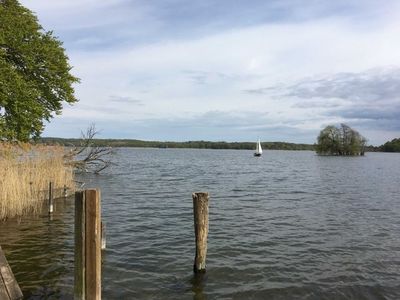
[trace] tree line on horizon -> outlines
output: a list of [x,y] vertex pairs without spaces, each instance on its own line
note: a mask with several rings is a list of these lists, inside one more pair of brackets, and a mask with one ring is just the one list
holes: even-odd
[[[93,139],[92,141],[93,145],[105,147],[127,147],[150,148],[181,148],[204,149],[221,149],[244,150],[255,150],[255,142],[236,142],[214,141],[203,141],[205,140],[180,142],[168,141],[148,141],[133,139]],[[272,150],[314,150],[315,145],[309,144],[300,144],[284,142],[263,142],[262,145],[263,149]],[[57,144],[65,146],[75,146],[80,143],[80,139],[74,138],[65,138],[43,137],[38,140],[39,143],[50,144]]]
[[387,142],[381,146],[382,150],[382,151],[387,152],[400,152],[400,138],[396,138],[392,140]]
[[[133,139],[99,139],[95,138],[92,140],[93,146],[100,147],[126,147],[149,148],[178,148],[201,149],[221,149],[244,150],[255,150],[255,142],[242,142],[206,141],[202,140],[198,141],[187,141],[183,142],[165,141],[148,141]],[[315,151],[318,144],[312,144],[281,142],[261,142],[263,149],[268,150],[304,150]],[[39,143],[55,145],[56,144],[66,146],[77,146],[81,143],[81,139],[77,138],[65,138],[43,137],[38,140]],[[366,146],[364,151],[371,152],[384,151],[381,146]]]

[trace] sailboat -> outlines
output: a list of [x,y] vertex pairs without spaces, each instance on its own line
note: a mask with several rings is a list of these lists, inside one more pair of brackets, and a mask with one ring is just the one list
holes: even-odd
[[260,141],[260,139],[259,139],[256,145],[256,153],[255,151],[254,156],[259,157],[262,155],[262,149]]

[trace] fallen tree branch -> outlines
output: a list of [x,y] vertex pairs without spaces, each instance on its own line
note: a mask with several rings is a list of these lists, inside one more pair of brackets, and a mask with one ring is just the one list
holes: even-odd
[[100,132],[96,130],[94,123],[93,125],[92,123],[86,131],[81,133],[81,140],[78,146],[74,146],[65,156],[65,160],[69,162],[78,172],[89,172],[98,174],[100,172],[113,165],[116,165],[112,161],[112,157],[114,154],[114,149],[110,147],[102,147],[96,146],[93,140],[95,136]]

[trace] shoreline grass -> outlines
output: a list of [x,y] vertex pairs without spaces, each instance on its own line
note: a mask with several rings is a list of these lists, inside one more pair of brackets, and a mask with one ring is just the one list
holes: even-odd
[[61,188],[65,186],[71,189],[74,189],[73,167],[65,163],[64,156],[65,152],[64,147],[58,146],[31,145],[29,144],[0,142],[0,220],[31,214],[38,214],[42,208],[48,193],[49,182],[52,181],[56,190],[60,189],[58,196],[61,196]]

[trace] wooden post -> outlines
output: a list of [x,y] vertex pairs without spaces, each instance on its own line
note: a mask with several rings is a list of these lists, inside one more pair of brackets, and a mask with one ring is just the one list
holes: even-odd
[[67,198],[68,194],[67,193],[67,187],[68,186],[64,185],[63,192],[63,197],[66,198]]
[[101,299],[101,226],[100,203],[100,191],[91,189],[85,191],[86,205],[86,216],[85,214],[86,222],[86,300],[97,299],[95,300]]
[[208,218],[208,211],[209,193],[205,192],[192,193],[193,203],[194,221],[195,237],[196,247],[196,251],[193,270],[194,270],[194,273],[205,273],[206,269],[207,240],[209,223]]
[[49,184],[49,214],[53,213],[54,208],[53,207],[53,203],[54,205],[53,200],[54,195],[53,192],[53,182],[50,181]]
[[106,226],[104,222],[101,222],[101,248],[102,250],[106,249]]
[[9,300],[13,300],[22,299],[23,295],[19,286],[10,267],[0,245],[0,299]]
[[78,299],[93,300],[101,300],[101,220],[100,197],[100,191],[92,189],[80,192],[76,192],[75,199],[76,206],[75,225],[75,285],[74,298]]
[[85,206],[85,195],[84,191],[79,191],[75,193],[75,265],[74,276],[75,280],[74,285],[74,300],[85,300],[85,271],[86,267],[85,256],[85,244],[86,246],[85,237]]

